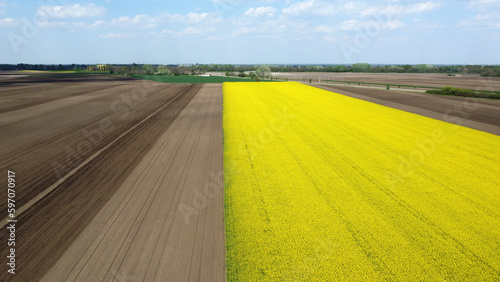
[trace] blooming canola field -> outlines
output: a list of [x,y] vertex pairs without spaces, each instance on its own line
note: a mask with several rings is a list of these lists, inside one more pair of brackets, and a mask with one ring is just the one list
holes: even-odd
[[[267,82],[263,83],[223,83],[224,100],[223,104],[226,258],[227,280],[260,281],[404,280],[455,281],[473,280],[496,281],[500,279],[500,170],[500,136],[459,126],[460,119],[453,119],[456,124],[443,122],[293,82]],[[466,105],[473,111],[473,102]]]

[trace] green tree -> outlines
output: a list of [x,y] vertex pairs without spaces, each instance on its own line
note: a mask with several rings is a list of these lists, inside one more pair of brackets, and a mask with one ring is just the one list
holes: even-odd
[[144,64],[142,67],[145,72],[149,75],[155,74],[153,73],[155,72],[153,67],[149,64]]
[[414,70],[413,66],[406,64],[408,65],[404,65],[403,67],[403,71],[406,73],[412,73]]
[[266,65],[262,65],[257,68],[256,73],[257,76],[262,77],[269,76],[271,73],[271,69]]
[[434,68],[434,66],[433,65],[425,64],[418,64],[420,65],[416,65],[415,68],[416,72],[421,73],[426,73],[433,72]]
[[370,64],[366,63],[356,63],[351,66],[352,71],[355,72],[371,72],[372,70],[372,68]]
[[158,65],[156,74],[161,75],[170,75],[171,73],[169,69],[164,65]]
[[389,71],[392,72],[398,73],[403,72],[403,68],[401,66],[397,65],[392,65],[389,67]]

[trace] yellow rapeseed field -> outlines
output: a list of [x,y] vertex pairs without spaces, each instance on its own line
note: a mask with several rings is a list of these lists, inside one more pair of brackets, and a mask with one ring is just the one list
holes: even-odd
[[[224,83],[224,159],[227,277],[229,281],[369,281],[373,280],[410,281],[500,281],[500,137],[490,134],[382,106],[297,83],[264,82],[260,83]],[[474,104],[469,101],[462,110],[473,112]]]

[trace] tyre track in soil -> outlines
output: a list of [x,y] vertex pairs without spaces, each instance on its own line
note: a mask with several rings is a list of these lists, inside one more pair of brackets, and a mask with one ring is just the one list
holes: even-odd
[[[155,90],[156,96],[147,99],[151,103],[146,102],[135,110],[135,115],[131,112],[129,118],[125,124],[116,128],[112,135],[116,137],[144,119],[148,114],[168,103],[165,109],[152,116],[149,120],[117,141],[100,155],[85,165],[45,197],[36,202],[32,207],[16,217],[18,221],[16,225],[16,262],[18,266],[15,277],[7,273],[7,264],[3,264],[0,280],[19,281],[36,281],[51,267],[115,192],[125,178],[161,135],[202,87],[198,85],[175,85],[173,86],[162,86]],[[42,176],[43,182],[35,184],[38,192],[52,183],[58,178]],[[7,253],[7,238],[3,227],[0,249],[0,253]],[[23,175],[16,171],[18,177],[18,191],[23,192],[20,188],[24,186]],[[108,136],[102,147],[107,144],[112,137]],[[157,94],[166,89],[170,89],[169,93]],[[52,150],[65,150],[54,146]],[[183,92],[176,100],[172,98]],[[31,194],[25,201],[35,197]],[[49,168],[45,173],[52,174]],[[17,209],[21,207],[18,202]]]
[[[336,86],[313,84],[312,86],[344,95],[389,107],[447,122],[454,122],[459,125],[486,132],[493,134],[500,135],[500,101],[484,99],[475,99],[463,97],[458,97],[444,96],[421,93],[360,88]],[[476,103],[474,106],[472,100]]]
[[[43,281],[225,281],[225,247],[223,213],[222,146],[222,85],[211,84],[203,87],[138,165],[130,174],[114,195],[44,277]],[[195,196],[209,185],[211,190],[205,204],[192,202],[200,199]],[[183,213],[180,208],[183,204],[195,209],[193,213]]]

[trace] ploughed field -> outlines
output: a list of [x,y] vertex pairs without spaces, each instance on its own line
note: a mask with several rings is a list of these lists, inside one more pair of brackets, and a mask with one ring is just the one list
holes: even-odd
[[484,77],[474,74],[470,74],[451,76],[447,76],[447,74],[436,74],[394,73],[329,73],[319,72],[313,73],[305,72],[303,73],[273,73],[273,76],[294,80],[298,79],[302,81],[312,79],[313,82],[318,82],[318,78],[323,82],[328,83],[327,80],[356,82],[352,84],[356,86],[358,82],[388,84],[397,85],[404,85],[426,87],[437,87],[452,86],[477,90],[500,91],[500,77]]
[[[2,135],[2,148],[0,153],[1,183],[7,183],[7,170],[16,172],[16,275],[8,274],[6,263],[2,263],[0,280],[19,281],[43,280],[48,281],[112,281],[163,280],[168,277],[174,280],[198,279],[204,277],[210,280],[224,280],[224,244],[222,198],[222,85],[165,84],[142,80],[114,81],[91,80],[53,83],[18,83],[0,86],[0,131]],[[211,192],[210,201],[203,206],[197,205],[193,200],[196,188],[218,180],[219,193]],[[5,258],[9,251],[6,234],[7,198],[1,196],[2,234],[0,249]]]
[[390,280],[470,280],[495,281],[500,278],[500,159],[499,136],[375,104],[297,83],[225,83],[224,88],[224,139],[225,213],[227,276],[229,280],[261,281]]

